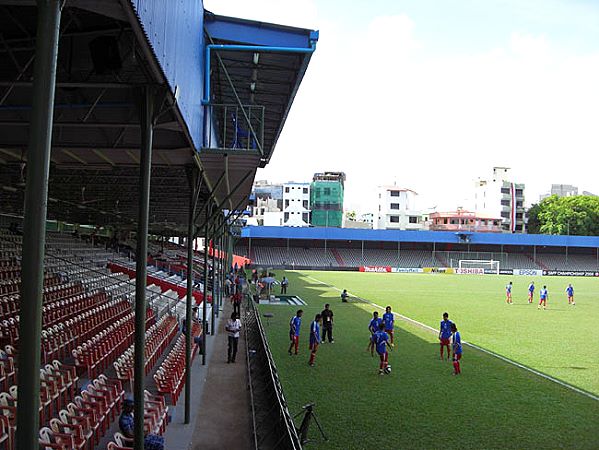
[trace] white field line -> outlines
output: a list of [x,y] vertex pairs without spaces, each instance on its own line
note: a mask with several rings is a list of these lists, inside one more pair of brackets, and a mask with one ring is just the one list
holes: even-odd
[[[599,397],[595,395],[562,381],[512,360],[508,358],[479,346],[466,341],[462,341],[463,344],[487,354],[541,377],[596,401],[599,401]],[[409,322],[438,334],[438,330],[425,324],[398,313],[393,314],[405,321]],[[342,293],[342,290],[334,286],[328,284],[311,276],[303,274],[303,275],[312,280]],[[385,308],[364,298],[354,295],[353,297],[357,298],[381,310],[385,310]]]

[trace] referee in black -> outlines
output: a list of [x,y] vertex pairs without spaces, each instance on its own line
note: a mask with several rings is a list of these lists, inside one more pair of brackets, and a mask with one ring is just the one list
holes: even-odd
[[330,308],[330,304],[326,303],[324,309],[321,313],[322,323],[323,323],[322,340],[323,344],[328,334],[328,343],[334,343],[332,332],[333,326],[333,312]]

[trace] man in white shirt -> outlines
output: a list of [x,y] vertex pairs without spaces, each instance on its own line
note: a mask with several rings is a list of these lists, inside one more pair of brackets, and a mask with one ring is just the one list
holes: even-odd
[[241,322],[238,318],[237,313],[233,312],[230,318],[226,323],[225,328],[228,333],[228,359],[227,363],[235,363],[235,359],[237,354],[238,348],[238,343],[240,334],[241,326]]

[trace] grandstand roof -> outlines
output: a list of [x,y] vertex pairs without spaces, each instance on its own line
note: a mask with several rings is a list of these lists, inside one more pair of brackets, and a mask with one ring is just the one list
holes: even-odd
[[[223,52],[222,58],[243,102],[253,102],[265,106],[264,127],[265,156],[231,151],[226,155],[204,149],[206,122],[201,100],[204,84],[204,50],[207,38],[219,43],[244,43],[260,45],[309,45],[310,31],[208,14],[205,28],[202,1],[182,0],[166,7],[165,3],[146,0],[108,0],[101,2],[70,0],[63,9],[59,49],[49,191],[48,218],[78,223],[109,224],[133,226],[137,219],[139,167],[141,140],[138,110],[138,89],[149,84],[157,89],[155,108],[157,112],[154,129],[150,215],[150,227],[155,233],[165,228],[183,231],[188,219],[189,186],[188,175],[190,167],[200,167],[204,176],[199,205],[213,198],[215,205],[232,210],[238,202],[248,197],[257,167],[265,165],[269,160],[309,61],[310,55],[267,53],[259,55],[259,64],[254,68],[252,52]],[[0,49],[0,202],[3,212],[22,214],[32,98],[33,60],[36,36],[36,3],[32,0],[0,0],[0,27],[3,45]],[[116,44],[121,61],[121,69],[99,70],[89,47],[98,36]],[[223,73],[212,59],[213,102],[231,102],[231,92],[222,81]],[[249,93],[254,70],[258,70],[256,92]],[[202,207],[196,221],[204,222]],[[229,195],[238,184],[237,193]]]
[[265,226],[250,226],[242,228],[241,238],[264,239],[341,240],[406,242],[423,243],[463,243],[460,236],[466,234],[471,244],[503,245],[538,246],[557,247],[599,247],[599,237],[589,236],[569,236],[547,235],[516,234],[476,233],[429,231],[373,230],[363,229],[333,228],[269,227]]

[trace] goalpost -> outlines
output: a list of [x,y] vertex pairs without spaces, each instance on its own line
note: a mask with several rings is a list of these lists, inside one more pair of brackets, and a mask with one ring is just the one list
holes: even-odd
[[478,269],[484,269],[491,270],[497,274],[501,273],[500,272],[500,262],[495,260],[459,260],[458,267],[461,272],[463,268],[465,273],[470,269],[474,271]]

